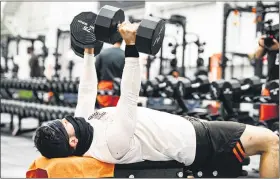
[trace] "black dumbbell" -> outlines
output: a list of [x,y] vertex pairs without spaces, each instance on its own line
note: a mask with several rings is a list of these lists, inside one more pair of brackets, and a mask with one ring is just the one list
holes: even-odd
[[241,90],[241,86],[240,82],[236,79],[232,79],[228,81],[225,81],[223,84],[222,90],[221,92],[224,98],[228,99],[233,100],[233,97],[238,95],[239,95]]
[[269,82],[265,85],[265,87],[269,92],[269,94],[272,100],[273,101],[277,103],[279,103],[279,80],[277,79],[278,80],[273,80]]
[[262,87],[262,83],[260,78],[256,76],[252,76],[254,77],[246,78],[245,78],[243,82],[241,87],[242,89],[242,91],[244,91],[243,95],[248,95],[246,94],[251,95],[260,94],[261,92]]
[[[170,94],[170,87],[168,85],[168,80],[167,76],[161,75],[159,75],[155,77],[156,82],[153,84],[155,85],[154,90],[154,95],[157,97],[172,97],[173,95],[173,93]],[[168,91],[169,89],[169,93],[168,95]]]
[[[143,19],[140,24],[137,30],[136,39],[136,44],[138,51],[147,54],[156,55],[161,47],[164,38],[165,32],[165,21],[154,17],[148,17]],[[118,25],[125,20],[124,12],[122,9],[106,5],[101,8],[96,18],[95,23],[94,32],[97,40],[104,42],[113,44],[120,40],[121,36],[118,31]]]
[[147,97],[167,97],[165,93],[164,94],[163,90],[166,86],[166,77],[162,75],[160,75],[151,80],[146,81],[146,89],[145,89]]
[[157,78],[156,78],[159,83],[158,86],[158,90],[159,90],[161,95],[159,96],[166,97],[183,98],[184,96],[184,85],[182,81],[175,77],[171,75],[166,75],[168,76],[160,76]]
[[222,89],[225,82],[225,80],[219,80],[211,82],[210,89],[210,94],[212,99],[216,100],[220,100],[222,97]]
[[182,92],[184,100],[185,99],[192,99],[192,94],[194,91],[194,90],[191,85],[192,83],[190,79],[189,78],[179,77],[178,79],[181,84],[180,85],[182,84],[183,86]]
[[193,79],[191,79],[192,83],[192,85],[191,85],[194,90],[195,88],[197,92],[198,91],[200,93],[208,93],[209,91],[210,83],[208,78],[209,77],[204,75],[200,75],[198,76]]
[[189,76],[188,78],[191,83],[191,85],[188,90],[185,90],[188,97],[186,98],[193,99],[202,99],[206,98],[206,94],[209,92],[210,84],[208,77],[203,75],[201,75],[199,76],[190,78]]
[[185,93],[184,86],[183,82],[179,80],[179,79],[172,76],[173,75],[170,75],[166,76],[166,86],[163,90],[167,97],[182,98],[185,96],[184,91]]

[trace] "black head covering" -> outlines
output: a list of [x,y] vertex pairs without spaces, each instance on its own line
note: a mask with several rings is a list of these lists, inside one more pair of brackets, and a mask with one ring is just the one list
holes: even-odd
[[56,158],[67,157],[72,155],[74,151],[74,149],[70,147],[69,142],[69,138],[67,132],[62,123],[60,120],[54,120],[40,127],[36,132],[35,138],[34,139],[35,145],[39,151],[44,157],[49,158]]
[[89,150],[87,149],[89,149],[93,139],[93,128],[84,118],[78,117],[66,116],[65,119],[72,124],[75,130],[75,134],[78,139],[78,143],[73,155],[80,156],[81,156]]

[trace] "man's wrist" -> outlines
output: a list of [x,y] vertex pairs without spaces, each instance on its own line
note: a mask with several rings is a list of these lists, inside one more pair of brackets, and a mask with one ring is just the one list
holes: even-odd
[[135,45],[135,41],[125,41],[125,44],[128,45]]
[[125,57],[139,57],[139,54],[137,49],[135,45],[126,45],[125,50]]
[[84,51],[84,53],[90,54],[94,54],[94,48],[85,48]]

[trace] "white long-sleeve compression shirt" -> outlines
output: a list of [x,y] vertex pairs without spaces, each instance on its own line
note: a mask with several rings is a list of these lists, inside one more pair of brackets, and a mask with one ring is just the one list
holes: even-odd
[[140,73],[140,67],[137,50],[135,46],[127,46],[125,52],[125,66],[123,72],[121,84],[121,95],[116,107],[109,107],[100,109],[96,111],[94,109],[97,91],[97,80],[94,63],[95,59],[93,55],[84,54],[84,68],[81,73],[78,98],[77,106],[75,114],[76,117],[84,117],[94,128],[93,140],[90,148],[87,154],[101,161],[109,163],[132,163],[146,160],[157,161],[177,160],[188,165],[192,163],[195,157],[196,143],[196,137],[194,127],[190,122],[179,116],[146,108],[137,107],[137,102],[141,84]]

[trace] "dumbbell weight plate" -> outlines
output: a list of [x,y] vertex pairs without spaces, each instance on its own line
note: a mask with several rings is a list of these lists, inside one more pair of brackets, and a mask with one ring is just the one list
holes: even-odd
[[104,42],[113,44],[120,40],[121,38],[120,34],[118,32],[118,24],[122,23],[125,19],[124,12],[122,9],[111,6],[105,5],[100,10],[96,18],[95,24],[95,28],[94,30],[97,40]]
[[72,50],[73,50],[76,55],[82,58],[84,57],[84,49],[78,46],[76,43],[75,39],[71,36],[71,42],[70,42]]
[[230,79],[232,80],[227,81],[223,84],[222,91],[223,97],[224,95],[227,99],[228,97],[230,98],[235,94],[239,93],[237,94],[239,94],[241,90],[241,85],[238,80],[234,79]]
[[[82,57],[80,58],[84,58],[84,48],[81,48],[81,44],[78,42],[71,36],[71,42],[70,40],[71,48],[77,56]],[[99,54],[100,53],[103,46],[103,43],[99,41],[96,41],[94,47],[94,52],[95,56]]]
[[95,41],[96,43],[96,38],[94,32],[94,23],[96,19],[96,14],[92,12],[83,12],[75,16],[70,25],[71,36],[78,42],[81,44],[80,48],[89,48],[94,47]]
[[148,17],[144,19],[143,19],[140,24],[137,30],[136,39],[136,43],[137,49],[141,52],[148,54],[155,55],[157,54],[160,48],[161,48],[165,33],[165,21],[154,17]]

